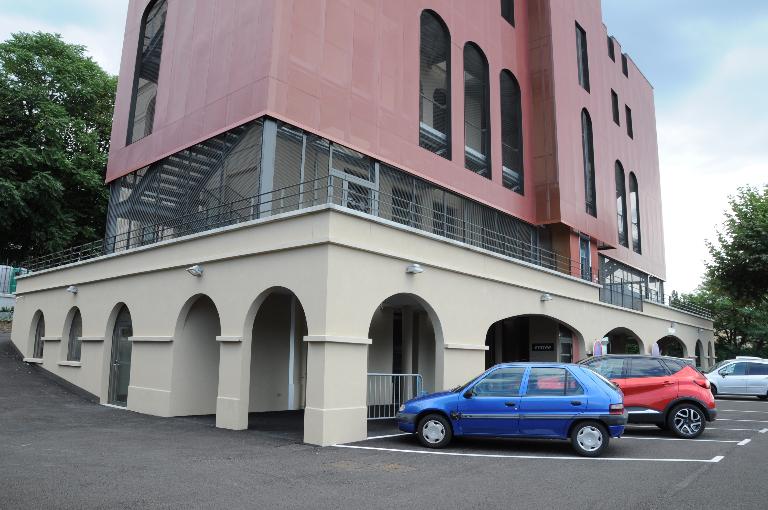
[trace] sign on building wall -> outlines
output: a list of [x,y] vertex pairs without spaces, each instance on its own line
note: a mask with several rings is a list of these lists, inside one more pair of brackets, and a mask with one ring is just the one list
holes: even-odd
[[555,348],[555,344],[553,343],[539,343],[535,344],[532,344],[532,351],[535,352],[554,352]]

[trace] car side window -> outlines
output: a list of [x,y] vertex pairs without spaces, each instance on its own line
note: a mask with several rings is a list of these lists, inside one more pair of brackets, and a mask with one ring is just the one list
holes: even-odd
[[734,363],[727,366],[720,371],[721,375],[745,375],[746,371],[746,363]]
[[630,378],[662,377],[668,375],[668,372],[659,359],[649,358],[633,358],[630,360],[628,376]]
[[669,359],[664,359],[663,361],[666,366],[670,371],[673,375],[684,368],[689,365],[681,361]]
[[608,379],[619,379],[624,377],[624,359],[610,357],[608,358],[597,358],[591,362],[585,363],[588,367]]
[[561,396],[565,395],[567,377],[565,368],[555,368],[535,367],[531,369],[528,381],[526,396]]
[[747,371],[748,375],[756,375],[760,376],[764,375],[768,375],[768,363],[748,363]]
[[582,395],[585,393],[583,388],[570,372],[566,372],[566,386],[565,395]]
[[472,390],[473,395],[477,397],[503,397],[518,396],[520,393],[520,387],[525,371],[525,367],[513,367],[509,368],[501,368],[493,372],[484,378],[475,385]]

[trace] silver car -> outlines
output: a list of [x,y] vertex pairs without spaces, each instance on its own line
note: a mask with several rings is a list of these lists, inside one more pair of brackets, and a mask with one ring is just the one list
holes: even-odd
[[763,400],[768,399],[768,360],[754,357],[740,356],[735,359],[722,361],[708,370],[705,374],[711,385],[713,395],[743,395],[756,396]]

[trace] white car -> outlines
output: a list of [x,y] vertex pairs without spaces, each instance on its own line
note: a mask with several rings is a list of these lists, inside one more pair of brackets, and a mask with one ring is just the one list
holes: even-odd
[[712,393],[716,395],[741,395],[756,396],[763,400],[768,399],[768,359],[744,356],[738,356],[736,359],[721,361],[704,373],[710,382]]

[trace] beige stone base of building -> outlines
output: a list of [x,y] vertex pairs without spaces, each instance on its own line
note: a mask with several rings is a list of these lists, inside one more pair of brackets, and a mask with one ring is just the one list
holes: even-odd
[[[698,352],[705,366],[713,361],[712,321],[648,302],[640,312],[600,303],[598,285],[330,205],[264,219],[38,273],[19,279],[12,340],[29,361],[98,396],[102,402],[157,416],[215,414],[218,428],[247,429],[249,412],[304,409],[304,440],[321,446],[359,440],[366,437],[367,373],[405,372],[422,374],[424,390],[440,390],[460,384],[483,371],[489,363],[503,360],[520,324],[512,318],[523,318],[528,337],[524,355],[533,360],[577,360],[587,356],[594,341],[617,331],[616,343],[632,339],[640,352],[649,352],[652,342],[674,335],[686,357]],[[82,320],[80,360],[70,360],[71,325],[76,309]],[[192,276],[186,269],[196,263],[204,269],[202,276]],[[425,270],[417,275],[405,271],[414,262]],[[36,336],[42,344],[42,356],[35,357]],[[74,284],[78,293],[66,292]]]

